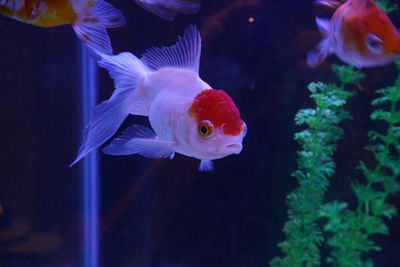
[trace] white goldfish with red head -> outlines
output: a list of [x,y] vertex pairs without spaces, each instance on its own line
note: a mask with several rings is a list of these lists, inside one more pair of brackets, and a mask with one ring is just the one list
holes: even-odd
[[242,149],[242,141],[247,131],[246,124],[241,120],[239,111],[232,100],[224,91],[213,89],[199,77],[199,64],[201,49],[201,39],[196,27],[190,26],[176,44],[170,47],[158,48],[151,48],[139,59],[130,53],[124,53],[114,56],[99,54],[101,58],[99,65],[109,70],[111,76],[115,81],[116,89],[110,99],[103,102],[95,108],[90,122],[84,133],[84,138],[77,157],[73,164],[111,137],[129,114],[148,116],[152,129],[138,125],[134,125],[126,129],[120,136],[115,138],[103,151],[107,154],[118,155],[138,154],[150,158],[172,158],[175,152],[201,160],[199,170],[212,170],[212,160],[222,158],[232,154],[239,154]]
[[400,35],[395,27],[384,11],[379,8],[373,0],[349,0],[342,4],[333,0],[320,0],[316,3],[330,7],[338,7],[330,21],[326,19],[317,18],[316,21],[319,29],[324,38],[318,45],[316,49],[308,54],[307,61],[310,66],[314,67],[322,63],[327,56],[334,53],[344,62],[359,68],[381,66],[390,63],[400,56]]

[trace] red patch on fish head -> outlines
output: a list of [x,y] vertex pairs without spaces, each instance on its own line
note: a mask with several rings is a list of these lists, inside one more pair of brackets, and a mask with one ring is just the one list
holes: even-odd
[[224,134],[237,136],[242,132],[244,124],[240,117],[240,114],[236,106],[231,98],[223,90],[205,89],[195,97],[192,105],[189,110],[189,115],[195,117],[198,123],[209,120],[215,128],[221,129]]

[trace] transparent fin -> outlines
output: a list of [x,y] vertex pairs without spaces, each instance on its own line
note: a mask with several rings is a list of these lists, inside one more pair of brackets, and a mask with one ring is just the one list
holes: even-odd
[[79,39],[89,47],[90,49],[103,54],[112,55],[111,41],[105,28],[114,27],[119,27],[125,25],[125,19],[121,12],[108,3],[102,0],[100,0],[91,5],[90,3],[86,10],[81,14],[78,17],[73,27]]
[[327,19],[321,19],[323,18],[316,17],[316,23],[320,32],[323,36],[324,37],[326,37],[330,36],[330,21]]
[[169,47],[157,48],[154,47],[147,50],[140,60],[144,63],[151,69],[156,70],[167,67],[171,67],[192,69],[193,71],[198,72],[199,70],[199,66],[201,50],[201,38],[196,26],[190,24],[185,31],[183,37],[179,37],[178,42],[174,45]]
[[198,171],[203,172],[207,172],[212,171],[214,167],[213,166],[213,162],[210,160],[201,160],[200,165],[199,163]]
[[316,23],[320,32],[323,36],[324,37],[320,42],[315,49],[308,53],[307,58],[307,64],[311,67],[316,67],[320,65],[326,58],[327,57],[333,53],[333,52],[330,41],[330,21],[326,19],[322,19],[317,17],[316,19]]
[[200,0],[134,0],[136,3],[157,16],[167,20],[173,20],[178,13],[190,14],[197,13],[200,9]]
[[103,149],[104,154],[117,155],[122,155],[139,154],[147,158],[172,158],[174,154],[174,149],[175,143],[171,141],[167,141],[158,139],[155,134],[152,130],[144,126],[138,125],[133,125],[126,129],[121,135],[116,138],[114,138],[110,145]]
[[315,49],[308,53],[307,58],[307,64],[311,67],[316,67],[320,65],[326,58],[327,57],[333,53],[333,52],[331,48],[329,39],[325,38],[319,43]]
[[146,75],[146,70],[140,60],[130,53],[122,53],[116,56],[109,56],[103,55],[99,65],[109,70],[111,76],[115,81],[115,85],[116,89],[109,100],[103,102],[94,108],[90,122],[83,134],[83,140],[76,159],[71,165],[72,166],[87,154],[102,144],[114,134],[131,111],[134,104],[135,106],[134,93],[137,88],[138,80],[144,75]]
[[318,0],[314,2],[317,5],[319,5],[327,7],[332,9],[336,9],[343,4],[342,2],[334,0]]

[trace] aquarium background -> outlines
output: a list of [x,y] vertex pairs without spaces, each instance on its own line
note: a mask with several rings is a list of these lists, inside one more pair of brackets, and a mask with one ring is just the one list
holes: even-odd
[[[214,267],[266,266],[273,257],[281,255],[277,243],[285,238],[281,229],[287,218],[286,195],[297,186],[290,173],[296,169],[296,152],[299,148],[292,135],[301,128],[294,125],[293,119],[298,109],[311,106],[307,84],[312,81],[334,82],[336,78],[329,65],[340,62],[332,56],[319,69],[311,69],[305,65],[306,54],[320,39],[314,20],[315,16],[331,16],[331,11],[313,5],[311,1],[227,0],[203,1],[200,14],[179,16],[172,22],[161,20],[128,0],[110,1],[128,18],[126,27],[109,30],[115,53],[129,51],[138,56],[152,46],[173,45],[189,23],[199,27],[203,39],[200,76],[216,89],[224,89],[235,101],[248,128],[242,153],[215,161],[215,171],[208,173],[197,172],[198,160],[178,155],[172,160],[148,160],[136,155],[120,157],[99,154],[99,249],[99,266]],[[85,193],[83,189],[82,162],[70,168],[81,141],[82,109],[80,45],[70,26],[45,29],[32,26],[0,16],[0,104],[0,136],[2,143],[0,147],[0,266],[84,266],[83,223],[85,219],[83,204]],[[355,168],[359,160],[372,161],[370,154],[363,149],[367,142],[367,131],[374,125],[369,118],[371,101],[377,88],[392,84],[397,74],[393,65],[365,70],[367,77],[362,83],[364,89],[346,105],[355,118],[343,123],[345,137],[339,144],[335,159],[337,170],[327,195],[328,200],[338,199],[354,204],[355,198],[349,186],[351,178],[358,174]],[[400,266],[400,241],[399,216],[388,222],[391,236],[374,236],[383,251],[370,254],[377,266]],[[113,82],[105,70],[98,69],[98,102],[108,99],[113,90]],[[146,118],[131,116],[127,119],[120,131],[133,123],[148,124]],[[396,26],[400,26],[398,11],[391,16]],[[400,199],[397,195],[389,200],[399,207]]]

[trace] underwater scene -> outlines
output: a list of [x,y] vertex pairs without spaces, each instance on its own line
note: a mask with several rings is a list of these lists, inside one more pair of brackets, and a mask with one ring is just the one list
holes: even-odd
[[328,266],[339,267],[400,267],[400,90],[400,2],[393,0],[130,0],[0,0],[0,104],[0,139],[0,267],[256,267],[261,266],[284,267]]

